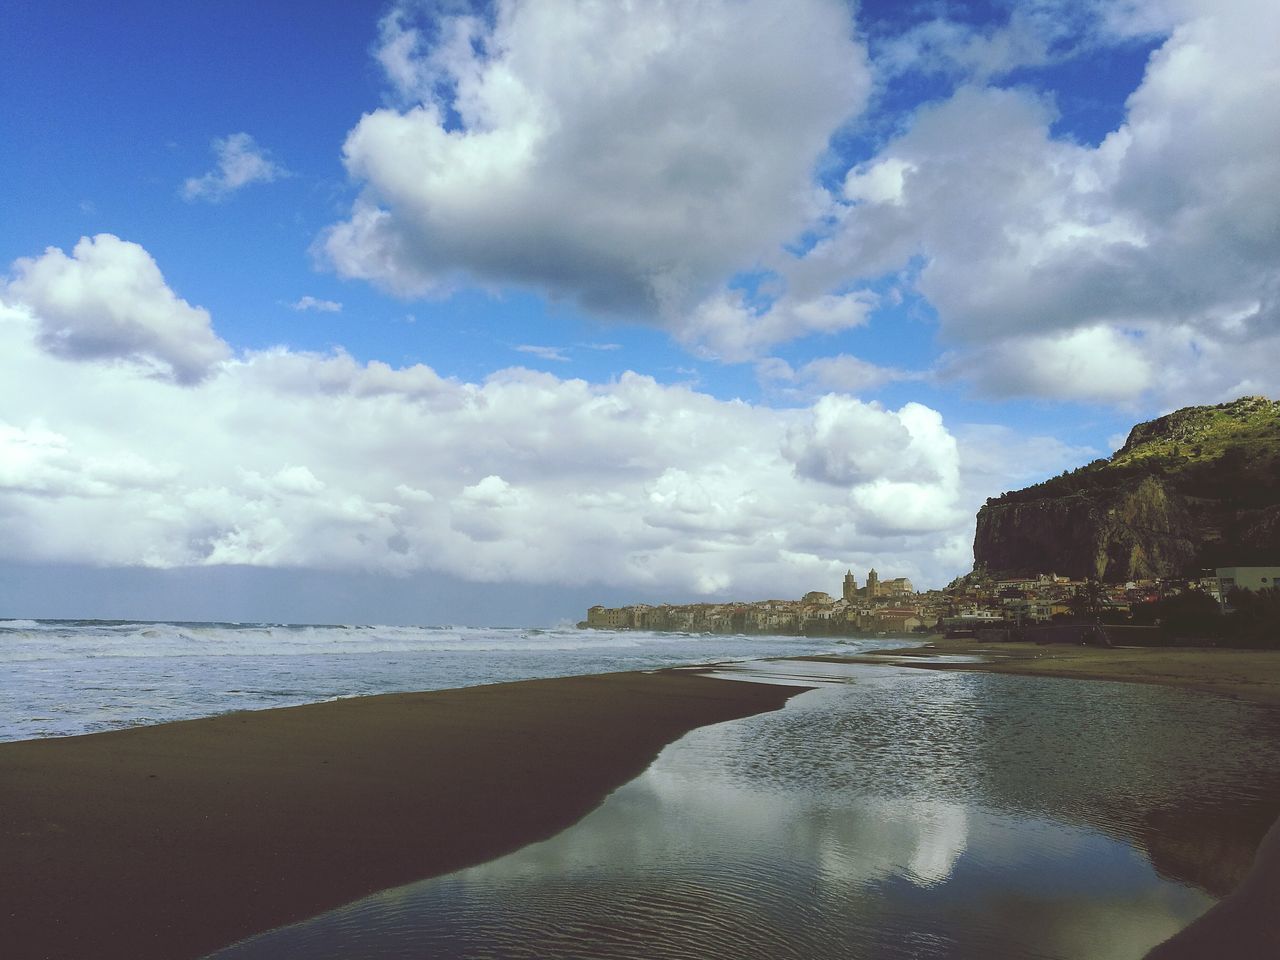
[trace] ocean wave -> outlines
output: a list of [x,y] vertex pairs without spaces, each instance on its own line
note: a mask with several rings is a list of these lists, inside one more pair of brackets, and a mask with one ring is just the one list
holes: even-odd
[[840,649],[834,639],[584,630],[564,626],[512,628],[437,626],[251,624],[136,621],[63,621],[13,620],[0,623],[0,740],[59,735],[215,714],[234,709],[260,709],[351,696],[457,687],[538,678],[701,664]]
[[21,619],[4,619],[0,621],[0,631],[22,631],[39,630],[45,628],[45,623],[37,620]]
[[238,657],[467,652],[563,652],[658,647],[680,644],[721,644],[727,640],[751,642],[747,638],[638,631],[586,631],[573,628],[431,628],[390,626],[222,624],[158,622],[5,621],[0,662],[37,659],[86,659],[234,656]]

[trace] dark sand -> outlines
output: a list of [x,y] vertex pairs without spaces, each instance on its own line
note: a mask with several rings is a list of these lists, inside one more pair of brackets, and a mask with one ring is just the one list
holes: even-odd
[[85,736],[0,744],[0,954],[9,959],[67,958],[180,960],[197,957],[250,935],[308,917],[380,890],[483,862],[565,829],[600,803],[611,791],[641,773],[662,748],[693,728],[778,708],[802,688],[727,681],[669,671],[533,681],[426,693],[369,697],[284,709],[242,713]]
[[[898,665],[940,670],[976,670],[1000,673],[1168,685],[1213,694],[1280,705],[1280,652],[1210,648],[1121,647],[1117,648],[931,638],[928,644],[845,658],[831,657],[796,658]],[[1252,870],[1237,889],[1184,930],[1149,953],[1146,960],[1269,960],[1280,956],[1280,823],[1278,819],[1258,846]],[[976,663],[930,662],[930,657],[959,654],[976,656]]]
[[1252,870],[1235,892],[1212,907],[1202,916],[1179,933],[1148,953],[1146,960],[1215,960],[1221,958],[1271,960],[1280,956],[1280,917],[1276,914],[1280,901],[1280,820],[1277,820],[1259,845]]

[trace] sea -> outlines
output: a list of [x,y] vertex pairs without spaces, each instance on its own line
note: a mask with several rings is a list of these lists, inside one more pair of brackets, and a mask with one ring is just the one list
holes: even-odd
[[487,628],[448,626],[307,625],[303,624],[0,619],[0,741],[66,736],[208,716],[236,710],[256,710],[374,694],[453,688],[510,681],[821,653],[847,653],[887,644],[885,640],[581,630],[568,624],[537,628]]
[[903,643],[901,636],[866,639],[666,634],[553,627],[536,629],[40,620],[0,620],[0,740],[57,737],[209,715],[389,692],[436,689],[535,678],[714,663],[713,675],[812,687],[780,710],[701,728],[666,747],[651,767],[570,829],[488,863],[379,893],[296,924],[261,933],[211,954],[207,960],[406,960],[423,957],[689,960],[747,958],[942,960],[1118,960],[1139,956],[1200,914],[1238,882],[1280,804],[1280,709],[1161,686],[775,659],[802,654],[850,653]]

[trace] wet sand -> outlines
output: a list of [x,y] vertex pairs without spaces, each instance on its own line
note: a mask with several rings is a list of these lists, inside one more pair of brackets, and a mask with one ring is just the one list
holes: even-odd
[[1179,933],[1148,953],[1146,960],[1201,960],[1205,958],[1274,958],[1280,956],[1280,918],[1276,914],[1276,906],[1280,901],[1280,820],[1277,820],[1259,845],[1252,870],[1234,893],[1218,903]]
[[[934,638],[925,644],[850,657],[800,657],[817,661],[876,663],[893,662],[900,665],[942,670],[978,670],[998,673],[1159,684],[1280,705],[1280,651],[1205,648],[1135,647],[1100,647]],[[930,658],[957,655],[974,657],[973,662],[930,662]]]
[[695,727],[773,710],[804,689],[710,679],[683,670],[532,681],[416,694],[388,695],[209,718],[84,736],[0,744],[0,938],[6,958],[180,959],[197,957],[258,932],[308,917],[380,890],[478,864],[559,832],[596,807],[608,793],[640,774],[664,747]]

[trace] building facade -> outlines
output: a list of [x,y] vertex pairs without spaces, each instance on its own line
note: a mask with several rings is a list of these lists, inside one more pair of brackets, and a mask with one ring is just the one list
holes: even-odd
[[1222,598],[1233,588],[1245,589],[1256,592],[1263,589],[1272,589],[1280,585],[1280,567],[1227,567],[1215,569],[1219,594]]

